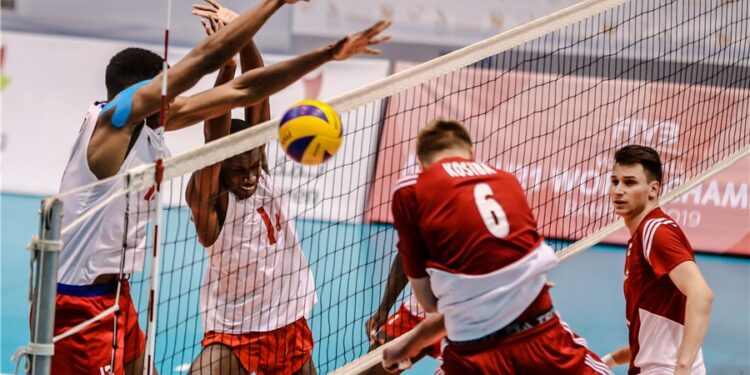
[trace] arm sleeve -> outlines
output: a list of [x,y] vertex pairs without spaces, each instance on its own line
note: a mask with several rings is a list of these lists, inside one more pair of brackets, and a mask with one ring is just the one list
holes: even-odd
[[397,249],[402,257],[405,273],[411,278],[422,278],[427,277],[426,268],[427,253],[423,242],[420,236],[414,215],[416,206],[416,201],[414,197],[414,189],[412,185],[396,190],[393,195],[392,204],[392,211],[394,222],[394,227],[397,231],[398,237]]
[[689,244],[683,236],[678,231],[678,229],[668,224],[658,225],[655,231],[647,256],[653,270],[657,277],[661,277],[667,274],[678,265],[686,261],[694,261],[694,257],[693,252]]

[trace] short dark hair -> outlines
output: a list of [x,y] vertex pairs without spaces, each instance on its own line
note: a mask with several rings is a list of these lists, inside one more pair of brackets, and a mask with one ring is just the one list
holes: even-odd
[[650,147],[639,145],[628,145],[618,150],[614,156],[616,164],[630,165],[639,164],[643,167],[646,172],[647,178],[651,181],[655,180],[662,184],[662,164],[658,152]]
[[123,90],[139,82],[153,78],[157,76],[162,70],[163,62],[162,57],[150,51],[140,48],[134,47],[130,47],[119,52],[112,57],[106,69],[105,80],[108,98],[110,100]]
[[435,120],[419,132],[417,140],[417,156],[419,160],[423,162],[428,161],[433,154],[440,151],[458,146],[464,146],[470,150],[472,146],[472,140],[467,130],[460,122],[451,120]]

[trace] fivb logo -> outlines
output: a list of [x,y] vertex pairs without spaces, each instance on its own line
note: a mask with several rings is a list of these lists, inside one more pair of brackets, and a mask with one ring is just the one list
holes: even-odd
[[99,368],[100,374],[101,375],[114,375],[114,374],[111,369],[111,367],[110,365],[106,365],[104,366]]

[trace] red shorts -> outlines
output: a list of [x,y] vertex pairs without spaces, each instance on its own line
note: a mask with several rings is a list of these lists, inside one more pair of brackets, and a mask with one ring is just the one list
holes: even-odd
[[442,368],[446,374],[503,374],[544,375],[552,374],[561,375],[579,375],[612,374],[595,353],[588,350],[583,339],[574,334],[556,315],[550,320],[524,332],[492,341],[468,344],[448,344],[443,351],[443,363]]
[[210,331],[206,333],[201,346],[206,347],[212,344],[219,344],[229,347],[248,373],[255,373],[259,375],[290,375],[299,370],[310,358],[314,343],[312,335],[304,317],[292,323],[274,331],[264,332],[252,332],[241,334],[229,334]]
[[[117,323],[117,349],[115,353],[114,369],[109,368],[113,349],[114,315],[109,315],[79,332],[59,341],[55,345],[52,363],[52,374],[90,374],[94,375],[109,374],[124,375],[124,364],[131,362],[143,353],[145,346],[145,336],[138,324],[138,317],[130,293],[129,283],[123,280],[120,298],[120,312]],[[55,318],[54,335],[58,335],[106,310],[114,305],[117,283],[113,283],[81,286],[58,284]]]
[[[379,329],[391,338],[398,338],[415,327],[425,318],[414,315],[402,304],[396,312],[387,319],[386,323]],[[423,351],[423,353],[433,358],[439,358],[441,354],[441,340],[438,340]]]

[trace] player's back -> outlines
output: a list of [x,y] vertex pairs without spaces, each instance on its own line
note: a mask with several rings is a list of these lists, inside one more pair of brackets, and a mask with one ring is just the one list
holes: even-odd
[[536,222],[528,205],[523,191],[517,179],[509,173],[495,169],[485,164],[461,158],[445,158],[423,171],[418,178],[415,188],[420,233],[434,262],[428,261],[428,266],[451,272],[476,275],[492,272],[520,259],[538,247],[542,239],[537,230]]

